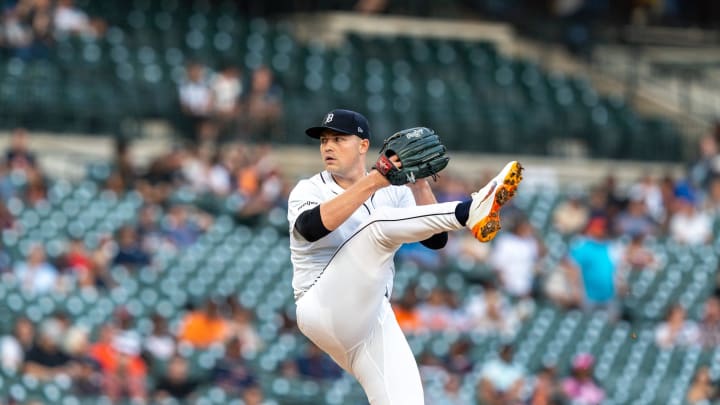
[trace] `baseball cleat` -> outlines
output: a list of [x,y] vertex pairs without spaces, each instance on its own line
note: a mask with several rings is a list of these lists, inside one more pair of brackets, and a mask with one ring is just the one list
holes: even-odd
[[523,168],[520,163],[516,161],[512,161],[505,166],[502,171],[485,186],[477,192],[472,194],[472,201],[467,226],[478,240],[482,242],[490,242],[501,228],[500,218],[499,214],[502,207],[505,204],[513,197],[518,186],[522,179],[522,172]]

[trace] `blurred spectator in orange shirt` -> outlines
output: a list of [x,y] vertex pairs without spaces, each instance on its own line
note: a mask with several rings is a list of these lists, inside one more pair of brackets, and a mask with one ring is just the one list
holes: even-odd
[[125,338],[117,332],[113,325],[105,325],[100,332],[99,341],[90,348],[90,356],[100,364],[103,376],[103,388],[106,395],[114,402],[118,401],[123,398],[129,398],[135,401],[144,401],[147,397],[145,382],[147,374],[146,366],[140,355],[140,347],[135,340]]
[[221,316],[217,303],[214,300],[210,299],[204,303],[202,309],[193,311],[187,314],[183,320],[181,328],[178,337],[181,342],[186,342],[195,347],[205,348],[215,343],[221,342],[227,339],[230,333],[230,329],[228,321]]
[[417,309],[417,298],[415,292],[414,286],[410,286],[406,288],[404,293],[401,298],[394,303],[393,308],[397,321],[401,329],[405,332],[414,332],[419,330],[422,326],[422,321],[419,313]]

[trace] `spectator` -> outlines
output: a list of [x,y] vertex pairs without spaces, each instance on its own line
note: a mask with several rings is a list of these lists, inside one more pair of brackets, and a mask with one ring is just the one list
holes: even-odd
[[430,350],[425,350],[421,355],[418,363],[419,365],[419,371],[421,376],[421,380],[426,382],[435,381],[446,378],[448,372],[441,358],[432,353]]
[[242,394],[242,398],[244,405],[263,405],[268,403],[264,401],[264,395],[261,387],[257,384],[253,384],[245,389]]
[[268,139],[273,138],[277,139],[282,133],[282,114],[283,110],[282,99],[282,90],[274,81],[273,72],[266,66],[261,66],[253,72],[251,87],[245,103],[246,113],[245,121],[246,119],[245,132],[253,139]]
[[656,343],[660,348],[668,349],[677,346],[690,346],[700,344],[700,331],[696,323],[686,319],[686,310],[681,306],[676,304],[669,308],[665,321],[661,323],[657,326],[655,335]]
[[181,250],[186,248],[193,244],[211,224],[211,220],[209,216],[201,213],[198,213],[191,218],[191,214],[188,207],[184,205],[179,204],[171,207],[165,219],[163,229],[165,236],[177,249]]
[[22,289],[34,294],[41,294],[46,293],[58,288],[58,283],[59,279],[57,269],[47,261],[43,246],[39,244],[34,244],[30,249],[26,261],[15,264],[14,273]]
[[179,333],[179,340],[199,348],[206,348],[211,345],[223,342],[230,336],[230,326],[227,320],[222,317],[219,311],[218,305],[214,299],[207,299],[200,310],[195,310],[189,313],[184,318]]
[[442,395],[434,401],[429,391],[426,395],[430,396],[430,400],[426,401],[429,404],[458,405],[464,405],[466,402],[461,393],[461,377],[453,373],[448,373],[444,379]]
[[704,199],[703,210],[705,212],[717,221],[720,217],[720,176],[713,178],[710,182],[705,200]]
[[228,395],[235,396],[240,396],[245,389],[253,385],[256,379],[251,370],[246,363],[242,354],[243,350],[241,338],[233,337],[227,343],[224,356],[217,361],[212,373],[212,380],[213,384],[223,389]]
[[29,206],[35,207],[40,203],[47,201],[47,185],[45,179],[42,174],[38,169],[30,169],[26,171],[26,180],[25,191],[23,197]]
[[562,235],[572,235],[580,232],[589,219],[589,211],[588,207],[584,205],[580,195],[576,194],[572,194],[564,201],[559,204],[555,209],[553,215],[553,225]]
[[440,250],[436,250],[428,249],[420,243],[408,243],[402,245],[398,250],[396,254],[397,260],[401,262],[412,263],[425,270],[431,271],[438,270],[443,266],[443,259]]
[[516,223],[512,227],[510,232],[499,235],[494,244],[490,259],[491,264],[498,274],[503,290],[516,298],[523,298],[531,296],[535,278],[537,263],[544,254],[541,242],[534,234],[533,226],[525,219],[518,218]]
[[113,173],[117,174],[124,188],[128,190],[135,188],[135,183],[138,177],[132,160],[130,142],[121,138],[117,138],[116,141],[114,151],[115,152],[113,166]]
[[703,189],[707,188],[712,178],[716,177],[720,172],[720,153],[717,140],[714,134],[710,133],[700,138],[698,145],[698,149],[699,156],[696,162],[689,168],[689,176],[694,186]]
[[[598,191],[604,195],[603,199],[605,203],[604,209],[605,215],[608,219],[609,223],[614,223],[621,210],[626,206],[627,200],[626,196],[621,192],[619,190],[617,183],[617,177],[613,174],[608,174]],[[591,210],[591,217],[602,215],[602,211],[598,212]]]
[[187,65],[186,72],[186,77],[179,87],[179,97],[181,109],[185,122],[182,129],[186,136],[194,137],[199,136],[203,139],[214,139],[215,135],[213,126],[209,121],[213,106],[213,95],[210,86],[206,77],[206,68],[202,64],[194,62]]
[[712,403],[710,402],[720,398],[718,391],[718,389],[711,379],[710,370],[707,366],[702,366],[697,371],[689,388],[688,389],[686,397],[687,402],[691,405],[704,405]]
[[64,332],[62,324],[58,319],[50,318],[42,323],[39,330],[38,337],[33,345],[25,354],[25,363],[24,372],[41,380],[48,380],[60,375],[74,376],[77,371],[77,366],[67,354],[63,352],[60,345],[64,337]]
[[211,86],[214,103],[213,108],[213,119],[218,128],[220,135],[234,135],[237,129],[238,121],[240,113],[240,101],[244,94],[244,88],[242,72],[239,68],[233,65],[226,65],[212,80]]
[[301,376],[317,379],[336,379],[340,377],[342,373],[342,371],[339,366],[335,363],[313,343],[308,343],[306,347],[305,353],[301,354],[296,360],[297,367]]
[[169,397],[171,397],[184,402],[191,399],[200,383],[190,378],[188,363],[186,359],[178,355],[176,355],[169,360],[166,374],[161,377],[155,388],[155,395],[156,400],[161,401]]
[[182,169],[188,156],[186,148],[178,145],[174,145],[171,151],[154,159],[150,162],[146,171],[140,177],[136,183],[138,190],[143,196],[144,201],[149,204],[153,204],[164,205],[171,194],[176,191],[177,187],[183,184],[184,179]]
[[230,299],[230,307],[231,311],[229,325],[230,331],[230,335],[238,338],[242,343],[243,354],[249,355],[257,353],[264,346],[262,341],[253,322],[253,313],[250,309],[245,308],[235,299]]
[[483,366],[480,373],[480,380],[478,386],[478,398],[481,403],[489,405],[514,405],[523,403],[522,395],[525,383],[525,371],[523,367],[513,361],[513,347],[509,344],[505,342],[500,348],[498,357],[492,359]]
[[557,379],[555,367],[550,366],[544,366],[538,373],[535,378],[534,386],[527,405],[562,405],[562,389]]
[[107,324],[101,328],[98,341],[90,347],[90,357],[100,365],[102,377],[103,392],[114,402],[127,398],[137,401],[144,402],[147,398],[147,391],[145,385],[147,374],[146,366],[140,355],[140,347],[131,339],[123,339],[112,324]]
[[415,291],[415,286],[412,285],[407,287],[401,297],[394,302],[393,309],[400,328],[405,332],[418,332],[422,327],[422,320],[419,312],[417,309],[417,297]]
[[653,235],[657,232],[657,227],[653,220],[648,213],[646,208],[645,201],[642,195],[635,195],[630,199],[626,208],[619,214],[615,224],[617,229],[617,233],[621,235]]
[[140,245],[142,251],[147,252],[155,252],[159,251],[165,247],[165,241],[164,236],[159,224],[159,219],[161,214],[161,210],[157,205],[151,204],[146,204],[141,207],[136,228],[137,235]]
[[93,265],[90,255],[85,246],[83,239],[79,238],[74,238],[69,241],[69,245],[64,257],[64,265],[67,270],[78,272],[81,271],[89,271]]
[[118,239],[117,252],[113,259],[113,264],[124,266],[131,270],[150,264],[150,257],[148,253],[143,250],[134,227],[127,225],[120,228],[117,233],[117,241]]
[[584,298],[583,287],[580,281],[581,277],[576,266],[568,256],[564,256],[556,266],[550,269],[545,278],[543,284],[544,292],[551,301],[560,308],[569,309],[576,309],[581,308]]
[[65,334],[63,345],[65,352],[69,355],[76,366],[76,370],[73,381],[72,391],[78,395],[85,396],[92,396],[96,397],[102,394],[102,375],[100,366],[89,354],[89,334],[88,330],[81,326],[74,326],[69,328]]
[[34,336],[34,328],[32,323],[28,318],[20,317],[15,322],[12,335],[0,336],[0,368],[13,372],[19,371],[24,362],[25,353],[29,351],[33,344]]
[[283,378],[290,380],[298,380],[300,377],[300,375],[296,361],[293,359],[291,360],[287,359],[282,362],[279,368],[279,375]]
[[127,308],[123,306],[120,306],[115,309],[114,315],[114,322],[116,326],[114,339],[113,342],[114,345],[130,351],[129,355],[136,356],[142,352],[142,338],[138,332],[134,327],[134,321],[133,317]]
[[68,250],[64,258],[64,267],[71,272],[75,279],[76,286],[81,289],[93,289],[106,287],[105,280],[98,276],[96,266],[92,259],[90,252],[88,252],[82,239],[72,239],[69,244]]
[[184,175],[188,180],[192,189],[198,193],[210,193],[220,196],[226,196],[231,191],[231,178],[230,174],[233,163],[227,159],[230,155],[229,153],[222,153],[216,152],[211,144],[207,143],[203,143],[198,147],[197,152],[194,157],[190,158],[183,167]]
[[655,224],[663,223],[666,215],[666,207],[664,204],[661,188],[657,180],[653,178],[650,174],[645,174],[638,183],[634,184],[629,190],[629,194],[638,199],[643,201],[648,214]]
[[512,337],[517,331],[520,324],[520,320],[514,307],[508,298],[504,296],[494,283],[486,283],[481,294],[474,294],[470,296],[466,305],[465,310],[468,317],[469,328],[474,332],[479,332],[487,334],[496,334],[507,337]]
[[15,55],[21,59],[28,60],[46,58],[53,43],[51,28],[52,28],[52,4],[50,0],[20,0],[14,10],[21,28],[27,36],[19,45],[16,49]]
[[99,397],[102,393],[102,375],[99,364],[90,358],[88,357],[82,357],[76,360],[77,370],[72,386],[72,392],[78,396],[87,397]]
[[603,217],[597,217],[590,220],[585,232],[587,237],[573,244],[570,249],[570,256],[577,268],[582,282],[584,297],[583,307],[590,310],[597,309],[608,311],[612,318],[618,313],[617,303],[616,272],[617,267],[611,249],[610,243],[607,239],[608,225],[607,219]]
[[593,375],[594,357],[588,353],[580,353],[573,358],[571,371],[571,375],[562,382],[562,391],[566,400],[573,404],[580,405],[598,405],[602,403],[605,398],[605,393],[603,388],[594,380]]
[[712,220],[707,214],[698,210],[696,206],[696,198],[693,191],[680,188],[676,193],[676,211],[672,217],[669,226],[670,236],[677,242],[689,245],[696,245],[708,243],[712,240]]
[[439,287],[435,287],[430,292],[427,301],[418,305],[417,309],[422,325],[423,329],[438,331],[450,328],[455,325],[455,315],[453,309],[450,304],[447,291]]
[[471,351],[473,345],[468,339],[462,338],[454,342],[449,349],[447,358],[445,362],[446,368],[449,372],[461,375],[464,375],[472,371],[474,363]]
[[100,19],[92,19],[83,11],[76,7],[73,0],[58,0],[55,8],[53,22],[57,34],[76,34],[88,36],[100,36],[104,33],[106,26],[105,22]]
[[630,269],[635,269],[639,270],[646,269],[655,269],[658,263],[655,258],[654,253],[645,246],[644,243],[645,236],[642,234],[632,235],[631,239],[625,250],[623,260],[625,265]]
[[15,220],[12,214],[7,207],[4,200],[2,195],[0,195],[0,231],[7,229],[13,229],[15,226]]
[[5,155],[5,161],[8,168],[12,171],[19,171],[26,172],[37,167],[37,160],[35,154],[29,150],[29,134],[25,128],[15,128],[12,133],[10,143]]
[[354,6],[354,10],[362,14],[380,14],[387,9],[389,1],[387,0],[357,0]]
[[152,315],[152,332],[144,341],[144,350],[148,353],[151,360],[156,361],[166,361],[176,352],[176,339],[168,332],[167,321],[164,317],[157,313]]
[[705,303],[703,318],[700,324],[700,340],[704,347],[710,349],[720,347],[720,297],[715,295],[708,298]]
[[0,201],[5,205],[12,198],[18,197],[18,189],[16,185],[13,180],[13,174],[4,160],[0,165]]

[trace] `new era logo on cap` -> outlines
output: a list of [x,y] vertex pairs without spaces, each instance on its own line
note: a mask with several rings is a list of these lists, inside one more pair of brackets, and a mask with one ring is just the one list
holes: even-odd
[[342,109],[335,109],[326,114],[321,125],[309,128],[305,131],[308,136],[315,138],[319,138],[323,131],[328,130],[334,131],[343,134],[352,135],[356,135],[364,139],[369,139],[371,135],[367,119],[361,114],[353,111]]

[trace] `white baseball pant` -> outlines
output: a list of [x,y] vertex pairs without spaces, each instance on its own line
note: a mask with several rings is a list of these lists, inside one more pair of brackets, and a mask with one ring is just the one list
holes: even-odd
[[457,202],[451,202],[405,208],[379,208],[336,252],[315,282],[297,301],[297,321],[301,332],[328,354],[344,369],[357,378],[372,405],[415,405],[424,403],[422,386],[416,361],[391,309],[385,289],[392,276],[393,255],[402,244],[424,240],[437,233],[463,228],[454,215]]

